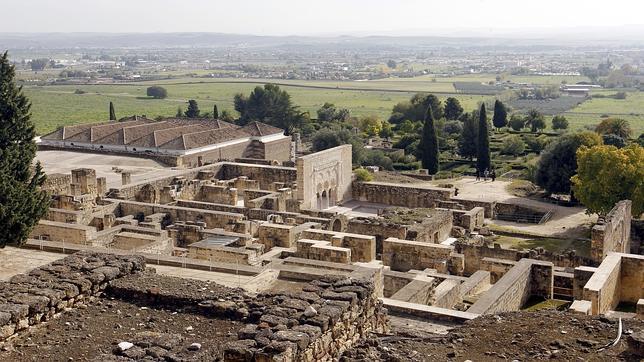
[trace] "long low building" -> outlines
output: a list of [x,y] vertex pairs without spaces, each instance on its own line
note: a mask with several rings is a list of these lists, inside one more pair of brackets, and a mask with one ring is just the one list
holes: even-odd
[[253,122],[240,126],[214,119],[196,119],[172,118],[153,120],[142,117],[135,116],[115,121],[101,123],[64,126],[51,133],[41,137],[39,144],[40,148],[54,148],[88,150],[99,152],[136,154],[156,159],[168,165],[193,167],[208,163],[239,158],[268,159],[282,161],[289,160],[291,156],[291,140],[281,129],[259,122]]

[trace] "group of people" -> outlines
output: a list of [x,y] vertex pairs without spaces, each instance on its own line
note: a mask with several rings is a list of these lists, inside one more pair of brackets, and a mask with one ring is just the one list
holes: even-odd
[[480,181],[481,179],[481,175],[483,175],[483,181],[487,181],[490,177],[491,181],[495,181],[496,177],[496,173],[494,169],[491,170],[491,171],[486,168],[482,173],[479,169],[477,169],[476,176],[476,181]]

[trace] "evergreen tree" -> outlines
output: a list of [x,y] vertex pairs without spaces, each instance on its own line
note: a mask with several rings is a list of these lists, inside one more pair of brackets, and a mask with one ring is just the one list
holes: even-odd
[[478,120],[472,115],[466,114],[466,117],[462,117],[463,121],[463,127],[460,138],[458,143],[459,153],[461,157],[467,158],[470,160],[477,156]]
[[35,225],[48,209],[50,196],[39,188],[45,182],[45,176],[39,162],[32,168],[32,162],[35,157],[37,148],[34,139],[35,135],[35,128],[30,119],[30,103],[23,93],[21,87],[17,87],[15,83],[15,68],[9,63],[7,51],[0,58],[0,231],[0,247],[10,244],[20,244],[25,240]]
[[507,111],[505,106],[501,101],[497,100],[496,99],[494,106],[493,124],[495,128],[499,129],[504,127],[507,126],[508,122],[507,115]]
[[177,109],[176,115],[174,116],[179,117],[183,117],[184,115],[184,113],[181,107],[179,106]]
[[215,104],[213,107],[213,113],[212,115],[214,119],[218,119],[219,118],[219,114],[217,105]]
[[109,120],[117,120],[115,113],[115,109],[114,108],[113,102],[110,101],[109,104]]
[[460,118],[463,113],[463,109],[460,103],[455,97],[450,97],[446,99],[444,110],[444,115],[446,119],[451,120],[456,120]]
[[189,118],[198,118],[200,114],[200,111],[196,100],[192,99],[188,101],[188,107],[185,113],[185,116]]
[[481,173],[486,169],[490,170],[490,151],[489,142],[488,121],[487,119],[485,105],[482,103],[479,115],[478,139],[477,148],[477,168]]
[[428,170],[431,175],[436,174],[439,170],[439,155],[438,140],[431,106],[428,106],[426,113],[422,136],[420,144],[422,167]]

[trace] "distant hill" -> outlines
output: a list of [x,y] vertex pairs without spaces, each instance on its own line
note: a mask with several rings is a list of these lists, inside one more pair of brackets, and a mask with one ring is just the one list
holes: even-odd
[[442,36],[329,36],[325,37],[303,36],[267,36],[215,33],[0,33],[0,49],[61,49],[84,48],[272,48],[327,47],[353,49],[362,49],[381,47],[392,49],[401,48],[474,47],[498,47],[505,48],[534,46],[541,47],[554,47],[569,46],[580,47],[634,45],[644,45],[644,38],[638,35],[644,33],[644,27],[627,27],[620,33],[601,28],[579,29],[560,29],[558,33],[553,30],[546,31],[531,30],[508,32],[499,34],[480,36],[474,30],[454,32],[447,36],[445,32],[435,31]]

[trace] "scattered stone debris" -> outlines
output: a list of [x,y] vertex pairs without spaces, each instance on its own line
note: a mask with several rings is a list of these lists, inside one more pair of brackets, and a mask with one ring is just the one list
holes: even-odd
[[[363,340],[360,344],[344,353],[340,361],[437,361],[442,360],[465,361],[482,361],[503,359],[521,361],[545,359],[554,359],[566,361],[615,361],[619,360],[628,361],[640,360],[644,355],[644,321],[635,319],[623,320],[624,325],[636,331],[613,347],[597,352],[599,347],[614,340],[618,329],[618,321],[605,318],[585,316],[555,311],[541,311],[537,312],[515,312],[498,315],[483,316],[471,321],[443,336],[415,336],[404,330],[393,330],[393,335],[388,337],[376,336]],[[562,329],[568,333],[562,334]]]

